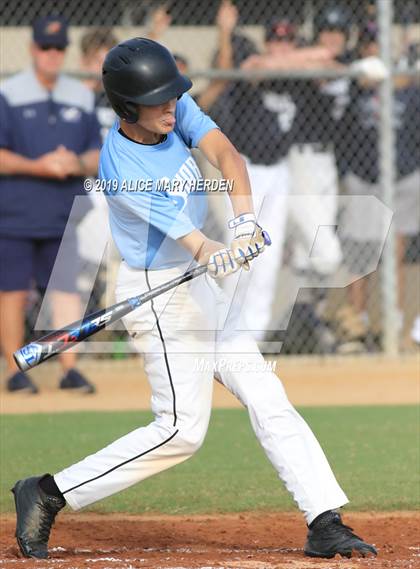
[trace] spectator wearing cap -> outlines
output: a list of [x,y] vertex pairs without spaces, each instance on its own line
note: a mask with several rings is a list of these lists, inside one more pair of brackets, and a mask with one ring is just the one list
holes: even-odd
[[351,26],[353,22],[353,15],[349,7],[342,3],[341,4],[334,1],[327,4],[322,10],[317,13],[314,23],[315,33],[317,44],[327,49],[335,60],[342,63],[350,62],[352,54],[348,51],[347,47]]
[[[219,37],[219,44],[222,48],[217,57],[217,66],[222,69],[226,68],[225,61],[226,59],[224,54],[229,50],[231,32],[236,23],[236,9],[229,0],[222,0],[216,16],[216,21]],[[170,26],[172,21],[172,18],[166,5],[161,5],[151,9],[145,22],[146,32],[146,37],[162,43],[162,37]],[[224,90],[228,82],[226,80],[216,79],[209,82],[205,89],[195,94],[194,99],[203,111],[208,112]],[[187,58],[178,53],[172,53],[181,74],[188,74],[189,64]]]
[[[282,264],[285,231],[287,196],[289,192],[289,180],[286,158],[290,145],[289,140],[294,127],[293,82],[281,81],[281,90],[274,91],[271,81],[258,82],[230,81],[215,105],[210,109],[210,113],[245,158],[253,192],[253,200],[259,222],[266,227],[272,241],[265,260],[253,266],[248,274],[242,275],[239,281],[234,276],[225,286],[229,295],[238,294],[245,299],[250,290],[259,290],[258,295],[248,302],[242,302],[244,322],[257,341],[263,341],[270,326],[278,272]],[[237,31],[235,27],[239,16],[237,8],[229,2],[230,9],[235,17],[230,32],[219,39],[219,47],[216,62],[220,61],[222,55],[225,69],[242,67],[244,63],[255,62],[266,55],[260,55],[252,41]],[[296,43],[295,29],[291,22],[282,21],[273,29],[272,21],[267,29],[267,49],[273,38],[273,33],[279,33],[284,43],[282,47],[285,51]],[[224,214],[229,215],[228,203]],[[252,279],[252,287],[248,286]]]
[[[89,197],[92,204],[92,208],[77,226],[78,241],[84,245],[80,249],[83,275],[81,295],[89,301],[89,311],[94,311],[100,308],[101,298],[104,284],[102,271],[98,271],[98,265],[103,258],[104,236],[109,235],[108,208],[104,195],[100,192],[90,192]],[[102,68],[107,52],[119,42],[111,27],[94,27],[88,29],[82,36],[80,42],[80,67],[82,72],[91,75],[83,81],[84,85],[93,92],[95,100],[95,109],[101,129],[101,137],[103,142],[116,119],[116,116],[109,102],[103,87],[102,78]],[[110,266],[106,266],[106,270],[110,270]],[[105,267],[104,261],[101,267]],[[111,260],[107,256],[107,261]]]
[[[33,26],[33,40],[30,47],[32,67],[1,83],[0,88],[0,344],[6,360],[9,375],[6,388],[11,391],[27,390],[34,393],[38,390],[27,374],[17,371],[12,354],[24,343],[24,328],[25,306],[29,291],[35,283],[41,292],[51,290],[53,328],[58,328],[80,317],[80,302],[76,284],[78,259],[74,220],[69,218],[75,196],[84,194],[83,181],[85,177],[96,174],[101,140],[98,121],[95,114],[93,94],[79,82],[61,74],[68,42],[67,22],[62,17],[48,16],[36,20]],[[60,382],[60,388],[77,388],[86,392],[94,392],[94,386],[75,369],[76,357],[74,353],[66,353],[61,359],[64,374]],[[65,228],[66,237],[61,244]],[[57,263],[50,281],[57,256]]]
[[[297,103],[296,131],[297,135],[289,155],[292,194],[296,196],[312,196],[305,211],[303,202],[299,202],[298,209],[294,210],[295,202],[291,204],[293,220],[306,220],[304,224],[297,223],[299,237],[293,251],[293,265],[302,275],[314,273],[320,279],[330,276],[338,267],[342,259],[342,253],[340,243],[335,231],[337,220],[339,180],[335,150],[337,139],[337,128],[348,104],[349,81],[346,77],[330,80],[317,80],[301,81]],[[329,56],[319,62],[314,58],[312,68],[339,68],[350,63],[354,55],[347,50],[348,37],[352,19],[348,7],[335,3],[328,3],[317,15],[314,23],[316,40],[311,49],[321,50]],[[316,252],[309,257],[307,253],[313,246],[313,233],[304,228],[310,228],[309,219],[317,223],[317,219],[323,219],[323,231],[317,235]]]
[[285,18],[280,20],[275,18],[270,21],[266,26],[265,33],[265,39],[266,53],[271,54],[276,54],[285,55],[292,52],[296,49],[297,30],[295,24],[290,20]]
[[[302,210],[302,201],[290,200],[289,223],[292,227],[293,243],[293,264],[296,270],[303,275],[316,273],[319,277],[327,276],[336,270],[341,260],[340,243],[332,228],[336,225],[337,205],[333,200],[338,193],[338,175],[334,150],[337,126],[348,102],[349,81],[345,78],[332,81],[301,80],[296,82],[294,92],[294,128],[288,160],[291,194],[296,196],[313,195],[306,211]],[[271,21],[266,32],[266,53],[262,56],[254,56],[244,63],[243,68],[250,69],[304,70],[338,68],[351,61],[352,56],[347,50],[347,42],[351,21],[351,14],[347,7],[329,2],[315,19],[316,42],[312,46],[300,47],[295,43],[285,41],[294,31],[287,21]],[[313,224],[321,218],[326,229],[317,238],[317,254],[309,257],[308,253],[313,245]],[[326,219],[325,199],[321,199],[315,204],[315,196],[328,197],[330,216]]]
[[263,69],[286,70],[290,70],[311,69],[315,67],[330,66],[332,57],[330,52],[321,46],[303,46],[298,36],[298,29],[296,23],[287,18],[273,18],[265,25],[265,49],[263,53],[258,53],[254,49],[254,53],[249,55],[241,64],[241,68],[247,70]]
[[[297,81],[294,93],[295,114],[293,134],[288,155],[288,162],[291,197],[288,212],[288,234],[290,238],[291,264],[302,283],[316,281],[321,285],[338,267],[342,258],[341,246],[335,231],[338,205],[338,172],[334,148],[337,137],[337,129],[348,102],[349,81],[345,78],[331,81],[303,80]],[[314,45],[298,48],[288,46],[287,53],[278,48],[266,50],[265,57],[245,63],[247,68],[313,70],[341,68],[352,60],[352,54],[347,51],[347,42],[352,19],[346,6],[330,2],[317,14],[314,24],[316,39]],[[325,290],[313,289],[305,295],[310,297],[305,309],[310,320],[314,309],[318,320],[322,325]],[[278,29],[287,35],[288,27],[279,24]],[[276,38],[276,26],[272,26],[272,33],[267,36]],[[323,226],[322,231],[316,232],[319,225]],[[332,349],[326,344],[324,349]],[[311,199],[299,199],[307,196]]]
[[[349,93],[350,79],[344,77],[331,80],[299,80],[294,91],[295,114],[293,143],[288,156],[291,192],[295,196],[312,195],[308,211],[302,210],[302,202],[290,201],[289,218],[298,231],[294,237],[293,265],[302,274],[316,274],[320,277],[327,276],[336,270],[342,258],[340,243],[333,229],[336,223],[339,172],[337,166],[337,152],[341,153],[342,146],[341,121],[350,100]],[[379,81],[384,78],[384,66],[378,58],[368,57],[355,61],[355,53],[348,49],[348,39],[353,20],[353,14],[345,4],[329,1],[316,16],[314,23],[315,35],[314,46],[298,47],[287,42],[274,42],[279,33],[288,36],[290,28],[286,23],[273,21],[266,33],[267,44],[266,54],[252,56],[241,66],[246,69],[309,70],[335,69],[339,70],[349,66],[375,81]],[[307,253],[313,245],[313,232],[309,220],[324,219],[324,229],[317,239],[317,254],[309,257]],[[325,219],[326,209],[324,199],[320,199],[316,207],[314,200],[315,195],[328,198],[329,220]]]
[[[339,172],[343,169],[343,157],[348,151],[342,129],[342,121],[350,102],[350,79],[344,77],[331,80],[301,80],[296,91],[295,139],[289,154],[289,164],[291,195],[296,196],[311,196],[310,201],[291,200],[289,211],[289,233],[292,239],[292,264],[301,276],[316,276],[319,283],[336,270],[342,258],[342,248],[334,229],[337,217],[337,204]],[[296,53],[289,52],[287,56],[290,66],[299,69],[340,69],[350,66],[370,80],[377,82],[384,78],[386,70],[379,59],[367,51],[363,52],[363,58],[355,61],[356,54],[348,49],[348,39],[354,16],[345,4],[329,1],[317,15],[314,22],[315,36],[314,45],[301,49]],[[272,50],[259,64],[260,68],[284,69],[284,58]],[[322,290],[314,290],[311,295],[318,300],[317,314],[322,317],[324,303]],[[322,218],[323,230],[317,235],[316,246],[313,250],[313,223],[318,224]],[[298,59],[303,56],[307,59],[303,65]],[[340,320],[344,319],[344,314],[339,313]]]
[[[335,225],[336,207],[321,210],[312,224],[310,221],[314,210],[313,201],[306,212],[287,199],[292,190],[298,195],[296,180],[290,177],[289,156],[291,148],[299,139],[299,117],[302,94],[302,81],[281,79],[248,84],[241,83],[233,84],[219,100],[219,115],[216,119],[243,154],[249,159],[248,168],[257,208],[263,206],[264,224],[273,234],[273,244],[266,260],[270,265],[269,269],[262,262],[251,268],[252,288],[260,291],[257,302],[244,303],[245,318],[254,331],[254,337],[259,340],[274,338],[275,334],[265,332],[276,324],[271,321],[276,293],[276,283],[279,269],[282,265],[284,243],[286,236],[286,224],[292,227],[295,261],[298,269],[313,269],[323,276],[333,271],[341,258],[340,244],[330,225]],[[246,70],[263,69],[276,69],[286,71],[293,69],[307,69],[333,66],[334,62],[331,52],[323,46],[301,47],[296,22],[286,18],[273,18],[266,24],[264,53],[259,54],[250,41],[237,33],[232,33],[232,64]],[[320,219],[327,230],[322,236],[325,247],[314,256],[309,255],[314,239],[314,225]],[[248,276],[242,277],[237,291],[247,287]],[[234,277],[226,285],[236,288]],[[313,182],[309,180],[309,188],[305,188],[305,193],[310,193]],[[303,262],[310,262],[311,266],[302,266]],[[335,168],[335,162],[331,159],[331,168]],[[330,343],[324,349],[331,350]],[[313,179],[316,170],[310,173]],[[337,178],[333,187],[337,188]],[[313,193],[318,194],[317,187]]]
[[80,63],[81,71],[92,75],[92,77],[86,78],[83,82],[85,86],[92,90],[95,96],[95,106],[99,122],[101,126],[101,131],[102,139],[104,140],[108,131],[111,127],[115,120],[115,114],[112,109],[107,98],[103,87],[102,78],[102,66],[107,52],[111,49],[119,42],[111,27],[95,27],[87,31],[82,37],[80,43],[81,58]]
[[[393,123],[395,127],[396,145],[396,177],[393,220],[397,237],[397,260],[400,316],[398,326],[401,330],[403,326],[404,284],[404,268],[403,264],[407,238],[415,236],[420,230],[420,173],[419,166],[420,130],[417,125],[420,108],[420,88],[409,81],[403,83],[397,77],[394,93],[395,98]],[[351,196],[375,196],[383,201],[382,190],[379,184],[379,153],[378,142],[380,106],[378,83],[368,78],[363,77],[352,81],[350,89],[351,102],[344,116],[340,133],[343,139],[343,162],[346,173],[344,183],[347,194]],[[368,278],[360,279],[360,274],[366,274],[372,249],[381,247],[380,237],[382,232],[379,218],[375,224],[374,212],[369,209],[370,202],[361,206],[351,200],[343,212],[343,234],[346,251],[345,261],[356,280],[349,287],[349,297],[352,320],[358,324],[360,340],[364,340],[369,328],[369,322],[367,302]],[[379,52],[376,22],[367,22],[361,32],[359,39],[359,50],[362,61],[377,57]]]

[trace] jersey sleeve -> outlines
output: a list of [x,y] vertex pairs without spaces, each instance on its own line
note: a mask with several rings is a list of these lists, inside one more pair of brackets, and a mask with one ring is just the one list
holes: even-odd
[[6,148],[10,149],[12,144],[11,137],[11,131],[12,133],[11,124],[11,113],[9,105],[4,95],[0,91],[0,148]]
[[219,128],[217,124],[200,109],[191,96],[185,93],[177,103],[176,110],[176,125],[175,130],[177,130],[189,148],[196,148],[203,137],[206,134],[211,130]]

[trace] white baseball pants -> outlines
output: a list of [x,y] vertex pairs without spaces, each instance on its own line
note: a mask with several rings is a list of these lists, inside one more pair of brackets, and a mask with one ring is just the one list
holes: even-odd
[[[127,316],[125,322],[138,350],[144,355],[145,368],[152,390],[151,405],[155,418],[151,424],[138,428],[96,453],[54,475],[55,480],[69,505],[76,510],[115,493],[187,459],[202,445],[209,423],[214,374],[247,408],[253,429],[267,456],[304,514],[308,524],[322,512],[343,506],[348,501],[337,482],[322,450],[310,429],[288,400],[281,382],[273,372],[264,370],[264,361],[253,339],[236,330],[237,306],[228,307],[226,298],[211,277],[203,276],[160,296]],[[116,295],[119,301],[167,281],[183,273],[186,267],[166,270],[148,271],[131,269],[123,262],[120,267]],[[219,369],[216,364],[222,358],[225,366]]]

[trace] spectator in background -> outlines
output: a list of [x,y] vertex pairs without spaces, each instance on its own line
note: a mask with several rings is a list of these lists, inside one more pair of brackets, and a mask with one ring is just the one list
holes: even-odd
[[[335,194],[338,186],[334,159],[331,155],[331,150],[307,138],[310,131],[308,121],[328,121],[328,117],[316,117],[320,111],[319,96],[320,85],[312,81],[300,80],[287,80],[290,101],[289,108],[293,118],[293,127],[288,130],[288,147],[286,161],[289,173],[289,195],[287,217],[287,237],[291,266],[301,279],[310,277],[310,282],[317,280],[319,284],[336,269],[341,258],[339,243],[333,229],[337,210]],[[330,68],[334,66],[334,56],[327,43],[320,42],[312,46],[303,45],[297,36],[296,26],[291,27],[288,22],[274,21],[267,41],[264,59],[259,61],[259,68],[306,70]],[[298,352],[314,351],[329,352],[334,349],[334,338],[323,321],[324,289],[310,288],[301,293],[294,307],[283,350],[289,350],[291,345]],[[284,97],[284,80],[272,81],[271,98]],[[317,124],[317,136],[323,136],[325,125]],[[268,339],[276,340],[279,336],[277,331],[268,335]],[[299,320],[299,332],[295,333],[294,321]],[[330,110],[326,103],[321,112],[329,114]],[[323,225],[324,232],[317,232],[318,224]],[[312,196],[307,200],[298,199],[304,196]],[[249,60],[243,67],[251,68]],[[326,203],[322,196],[329,196]],[[315,235],[318,240],[314,248]]]
[[[146,30],[145,33],[145,37],[158,42],[162,43],[162,37],[170,26],[172,21],[172,18],[169,12],[166,4],[161,4],[151,8],[147,15],[145,25]],[[189,66],[188,61],[184,56],[173,52],[172,54],[177,64],[180,73],[186,74]]]
[[[289,157],[290,181],[293,195],[331,196],[330,226],[335,226],[337,208],[334,204],[334,197],[339,193],[336,154],[342,147],[341,121],[350,101],[349,91],[350,81],[346,76],[337,79],[301,80],[296,83],[295,96],[295,122],[293,144]],[[245,69],[262,69],[283,70],[287,69],[308,70],[341,70],[349,67],[377,81],[384,79],[384,66],[378,58],[370,56],[356,61],[354,52],[348,49],[349,32],[353,21],[353,14],[346,5],[328,2],[314,19],[315,41],[313,46],[299,48],[287,46],[286,52],[278,46],[273,48],[269,44],[265,54],[251,57],[241,65]],[[337,236],[332,232],[325,231],[320,245],[320,255],[316,264],[311,267],[307,266],[308,259],[299,246],[296,251],[295,260],[296,267],[304,271],[313,269],[320,274],[328,275],[336,269],[341,259],[340,245]],[[307,220],[318,212],[311,202],[312,211],[290,211],[292,219],[298,223],[300,218]],[[301,224],[299,230],[307,248],[312,246],[312,233],[305,236],[305,227]]]
[[[291,212],[298,237],[293,253],[293,265],[302,274],[314,272],[319,277],[328,277],[337,269],[342,258],[340,244],[334,229],[336,224],[339,188],[335,151],[337,142],[337,130],[349,101],[349,80],[345,77],[331,80],[317,80],[301,81],[297,103],[296,130],[297,135],[289,156],[292,194],[298,196],[309,195],[313,196],[307,207],[302,210],[302,202],[299,202],[299,210]],[[352,14],[347,7],[330,3],[317,16],[315,20],[316,38],[314,48],[325,50],[329,57],[321,61],[313,61],[313,68],[339,69],[343,65],[348,65],[354,57],[347,49],[348,37]],[[323,223],[324,227],[317,237],[316,248],[310,262],[308,253],[313,245],[313,231],[308,232],[309,226],[308,221],[320,219],[323,211]],[[328,219],[325,218],[325,208],[328,208]],[[315,196],[320,196],[319,200],[315,202]]]
[[[277,82],[277,91],[273,90],[272,82],[249,82],[229,82],[223,93],[210,109],[210,113],[245,158],[253,192],[253,199],[259,222],[266,227],[273,243],[266,253],[268,257],[252,267],[249,275],[243,275],[240,279],[232,278],[227,284],[229,294],[240,294],[245,298],[248,290],[258,290],[258,295],[253,295],[252,302],[244,302],[244,320],[257,341],[263,341],[270,325],[278,272],[282,262],[286,215],[286,198],[289,192],[289,179],[286,158],[290,145],[290,137],[293,131],[295,111],[293,87],[295,83],[288,81]],[[219,48],[216,61],[223,62],[226,69],[244,66],[251,63],[257,67],[260,58],[265,58],[265,54],[260,56],[252,41],[235,31],[238,15],[237,9],[229,2],[224,2],[232,12],[230,29],[225,30],[224,36],[220,35]],[[269,22],[266,31],[266,51],[277,50],[293,55],[297,53],[295,28],[291,21]],[[281,59],[287,67],[290,63],[288,58]]]
[[173,56],[176,62],[178,69],[181,74],[186,74],[188,73],[189,65],[188,61],[184,56],[175,53]]
[[[218,48],[213,58],[212,67],[223,70],[227,70],[238,66],[237,56],[243,57],[243,52],[240,46],[234,44],[241,40],[235,36],[234,32],[238,19],[238,10],[234,4],[229,0],[222,0],[219,7],[216,17],[216,23],[218,35]],[[206,113],[210,113],[213,107],[217,102],[229,84],[229,80],[220,79],[216,79],[209,82],[206,88],[195,97],[197,103]],[[247,48],[243,45],[246,53]],[[255,47],[251,47],[253,52]]]
[[[38,390],[27,374],[18,371],[13,359],[13,352],[22,346],[24,339],[24,319],[26,298],[34,281],[41,291],[46,291],[65,228],[66,238],[63,243],[65,259],[61,258],[59,274],[50,282],[54,328],[58,328],[80,318],[80,302],[76,287],[78,256],[74,220],[67,224],[75,195],[84,194],[83,178],[96,173],[99,155],[100,139],[99,127],[94,110],[94,98],[91,92],[79,82],[61,74],[68,40],[66,21],[62,17],[48,16],[36,20],[33,26],[33,41],[30,48],[32,60],[31,68],[3,82],[0,88],[0,345],[6,359],[9,376],[6,384],[9,391],[27,390],[34,393]],[[60,357],[64,373],[59,385],[64,389],[80,389],[90,394],[95,387],[75,369],[76,356],[73,352]]]
[[[237,22],[237,10],[230,0],[222,0],[216,16],[216,23],[218,30],[218,39],[220,48],[213,62],[215,66],[221,69],[226,69],[230,68],[230,35]],[[161,5],[150,12],[148,20],[146,23],[146,37],[156,41],[162,42],[162,37],[171,24],[172,19],[165,4]],[[216,79],[209,82],[206,88],[202,91],[193,97],[203,111],[208,112],[218,99],[223,92],[228,82],[225,80]],[[188,74],[189,66],[187,58],[182,55],[177,53],[173,53],[174,58],[181,74]]]
[[[98,263],[103,263],[102,267],[108,271],[112,271],[112,265],[108,266],[103,259],[104,236],[110,235],[108,221],[108,207],[103,192],[93,191],[89,195],[92,204],[92,208],[78,225],[77,232],[79,243],[81,244],[80,253],[82,259],[81,280],[81,291],[82,297],[88,304],[88,311],[95,311],[102,307],[101,299],[108,275],[102,271],[98,272]],[[111,27],[93,27],[84,33],[79,43],[81,52],[80,65],[81,71],[92,74],[96,76],[83,80],[84,84],[93,92],[95,99],[95,107],[97,116],[101,129],[102,143],[116,119],[115,114],[109,102],[103,87],[102,78],[102,66],[107,52],[117,44],[118,40]]]
[[[297,80],[294,89],[294,126],[290,138],[287,164],[289,169],[291,199],[288,212],[288,232],[290,239],[292,266],[302,282],[313,283],[315,279],[320,286],[338,267],[342,257],[340,243],[334,229],[336,224],[339,188],[335,148],[340,140],[337,136],[337,130],[349,101],[349,81],[346,77],[332,80]],[[352,22],[352,14],[346,6],[328,2],[314,19],[315,39],[314,45],[305,47],[289,46],[286,52],[277,45],[269,46],[264,56],[254,56],[244,63],[243,69],[274,69],[318,70],[339,69],[353,61],[353,54],[347,50],[349,30]],[[321,351],[334,349],[334,340],[324,324],[325,289],[318,288],[304,293],[311,298],[295,309],[302,315],[301,319],[316,322],[320,333]],[[273,90],[281,90],[282,86],[273,81]],[[322,231],[315,233],[320,223],[323,227]],[[304,200],[299,197],[309,197]]]
[[[420,230],[420,173],[419,166],[420,130],[418,126],[418,120],[420,108],[420,90],[408,77],[395,78],[394,122],[396,137],[396,171],[397,175],[393,222],[397,233],[397,264],[398,268],[400,321],[397,325],[401,331],[403,325],[404,274],[403,263],[407,237],[416,235]],[[379,158],[378,137],[380,110],[378,84],[368,79],[361,79],[352,82],[350,93],[351,102],[345,114],[340,132],[347,150],[344,160],[346,171],[345,186],[348,196],[365,195],[375,196],[383,200],[381,187],[379,185]],[[344,209],[344,231],[345,243],[349,250],[346,259],[350,269],[356,278],[362,273],[365,265],[369,260],[369,248],[382,246],[375,238],[375,225],[372,220],[372,213],[367,206],[360,207],[356,204],[351,204]],[[352,311],[351,316],[360,330],[359,339],[365,338],[369,325],[367,309],[367,294],[368,278],[356,280],[349,287],[349,298]],[[377,27],[374,21],[366,24],[360,36],[359,47],[361,58],[374,57],[378,55]],[[370,241],[366,241],[366,228],[371,228]]]
[[97,76],[83,80],[86,87],[93,91],[95,98],[95,105],[98,119],[101,126],[101,132],[103,141],[115,120],[115,114],[112,109],[107,98],[103,87],[102,78],[102,68],[103,62],[108,51],[116,45],[118,41],[112,29],[107,27],[95,27],[86,32],[82,37],[80,43],[81,57],[80,66],[82,71]]
[[[264,194],[270,203],[271,222],[263,220],[268,230],[274,224],[280,249],[274,252],[272,247],[268,253],[272,255],[271,267],[280,268],[282,261],[285,219],[287,212],[287,222],[294,227],[293,236],[294,267],[300,271],[314,271],[322,277],[331,274],[337,267],[341,259],[341,251],[339,241],[332,228],[336,223],[338,180],[331,139],[335,133],[331,116],[336,99],[342,92],[333,88],[330,96],[326,85],[308,81],[283,79],[247,85],[237,84],[234,88],[234,103],[229,107],[225,103],[223,107],[230,118],[231,131],[226,131],[237,147],[255,164],[265,165],[265,169],[249,167],[252,182],[253,172],[261,172],[261,181],[254,179],[255,195]],[[346,44],[346,32],[342,34],[342,44],[338,44],[335,31],[330,35],[328,20],[331,14],[326,14],[327,23],[320,23],[319,40],[315,46],[302,47],[297,36],[296,25],[291,20],[276,18],[272,19],[266,27],[265,50],[263,54],[249,53],[240,66],[244,70],[267,69],[287,71],[293,69],[329,68],[341,65],[336,61]],[[252,321],[268,323],[275,293],[277,269],[263,270],[262,262],[252,268],[257,274],[261,266],[261,282],[253,286],[261,286],[264,308],[258,306],[258,316],[252,316]],[[327,230],[319,235],[316,254],[309,256],[314,240],[314,227],[320,219]],[[312,194],[313,198],[303,209],[301,202],[283,199],[290,194],[300,196]],[[330,197],[327,211],[323,200],[314,201],[319,194]],[[282,173],[270,176],[270,170],[280,168]],[[271,185],[272,193],[265,195],[265,188]],[[226,126],[221,118],[215,117],[219,124]],[[264,338],[261,331],[256,339]],[[347,27],[347,21],[338,24]],[[279,201],[276,207],[274,199]],[[328,339],[328,350],[331,343]]]
[[167,8],[166,2],[164,3],[152,8],[147,15],[147,19],[145,23],[146,29],[146,37],[157,42],[161,41],[161,37],[170,26],[172,21],[172,18]]
[[[314,270],[321,275],[329,275],[336,269],[341,260],[341,253],[339,241],[332,229],[336,222],[337,206],[334,202],[334,196],[338,195],[338,176],[334,148],[337,141],[337,129],[349,100],[349,81],[346,77],[332,80],[301,80],[296,83],[294,100],[295,106],[295,123],[292,149],[289,155],[290,182],[293,195],[329,196],[331,230],[323,232],[322,243],[318,243],[318,254],[313,256],[313,264],[309,266],[307,252],[313,244],[313,233],[308,224],[308,219],[319,217],[318,212],[325,208],[325,202],[320,201],[317,208],[312,200],[307,211],[302,211],[300,203],[298,211],[294,211],[294,206],[292,201],[290,215],[297,227],[296,247],[294,249],[294,265],[300,271]],[[242,67],[246,69],[318,69],[339,69],[353,61],[353,54],[347,50],[348,36],[353,17],[346,6],[329,2],[314,20],[316,39],[313,46],[289,49],[286,53],[278,48],[269,47],[264,56],[250,58]],[[287,64],[284,60],[287,55]]]

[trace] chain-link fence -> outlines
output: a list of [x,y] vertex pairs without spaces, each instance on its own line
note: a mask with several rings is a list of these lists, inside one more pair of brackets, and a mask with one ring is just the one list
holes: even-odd
[[[246,159],[260,223],[271,235],[273,244],[264,254],[267,262],[256,264],[250,275],[227,283],[227,291],[243,295],[243,314],[251,331],[266,352],[322,354],[410,350],[420,341],[419,268],[420,256],[419,89],[420,19],[417,3],[410,0],[307,0],[293,4],[285,0],[200,1],[174,0],[168,2],[120,0],[82,1],[37,0],[12,2],[4,1],[1,16],[1,73],[5,78],[30,65],[31,23],[39,15],[62,14],[70,21],[70,43],[66,55],[65,70],[82,78],[96,91],[99,117],[105,134],[114,119],[98,79],[104,54],[116,42],[140,35],[161,41],[174,53],[180,70],[193,78],[193,96],[202,109],[212,117]],[[98,270],[98,256],[80,248],[85,265],[79,282],[88,312],[113,302],[103,273],[115,273],[115,254],[109,254],[107,270]],[[224,195],[211,195],[209,220],[206,229],[211,238],[228,242],[229,206]],[[83,243],[91,243],[106,214],[100,197],[82,223],[79,235]],[[97,342],[90,350],[125,357],[129,349],[122,330],[107,333],[112,342]],[[33,338],[34,315],[39,305],[35,292],[30,304],[28,335]],[[215,178],[215,171],[200,155],[196,156],[205,176]]]

